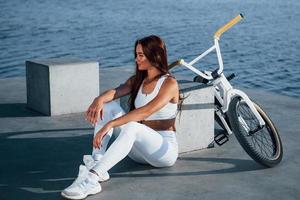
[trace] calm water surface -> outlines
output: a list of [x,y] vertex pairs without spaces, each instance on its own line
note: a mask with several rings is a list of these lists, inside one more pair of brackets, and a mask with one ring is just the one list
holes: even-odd
[[[212,36],[217,29],[229,20],[241,12],[245,15],[245,20],[224,34],[221,39],[221,44],[226,74],[234,72],[238,77],[232,82],[239,87],[256,88],[300,98],[300,39],[300,1],[296,0],[256,0],[248,1],[226,0],[189,0],[185,1],[169,0],[127,0],[102,1],[58,0],[45,1],[39,0],[0,0],[0,78],[25,76],[25,60],[41,58],[76,57],[99,61],[101,68],[111,68],[121,66],[133,66],[133,46],[136,39],[151,34],[160,35],[165,41],[168,48],[169,62],[182,58],[189,61],[212,45]],[[216,65],[216,56],[212,54],[196,66],[200,69],[213,69]],[[186,69],[180,68],[173,70],[174,74],[194,75]]]

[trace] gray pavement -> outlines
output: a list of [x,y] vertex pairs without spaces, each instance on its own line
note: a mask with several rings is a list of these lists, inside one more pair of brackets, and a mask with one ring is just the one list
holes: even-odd
[[[223,146],[181,154],[175,166],[168,168],[157,169],[149,166],[137,164],[127,158],[110,170],[111,180],[102,184],[103,190],[100,194],[88,197],[87,199],[131,199],[165,199],[239,199],[248,200],[287,199],[300,199],[300,193],[299,147],[300,111],[300,103],[299,99],[249,89],[245,91],[255,100],[258,101],[272,118],[280,132],[284,149],[283,161],[275,168],[267,169],[255,163],[242,149],[233,135],[228,143]],[[83,155],[91,153],[92,126],[85,121],[82,113],[49,117],[26,109],[26,93],[25,78],[12,78],[10,79],[0,79],[0,153],[1,157],[0,172],[0,199],[61,199],[59,192],[71,183],[76,175]],[[123,68],[116,68],[112,74],[112,70],[102,70],[100,77],[101,90],[115,86],[126,79],[131,71]]]

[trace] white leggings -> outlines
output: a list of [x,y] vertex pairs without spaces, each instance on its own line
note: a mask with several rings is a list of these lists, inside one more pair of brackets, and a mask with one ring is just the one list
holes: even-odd
[[[171,131],[156,131],[143,124],[136,122],[130,122],[119,127],[117,131],[110,130],[103,139],[101,149],[93,149],[93,156],[95,160],[102,159],[92,169],[99,174],[105,173],[120,161],[128,155],[132,159],[137,162],[145,164],[149,164],[156,167],[168,167],[173,165],[177,159],[178,155],[178,147],[175,132]],[[109,121],[125,114],[124,111],[118,103],[113,101],[105,104],[103,109],[104,113],[104,120],[99,120],[95,127],[94,135]],[[116,139],[106,151],[106,149],[113,132],[117,135]]]

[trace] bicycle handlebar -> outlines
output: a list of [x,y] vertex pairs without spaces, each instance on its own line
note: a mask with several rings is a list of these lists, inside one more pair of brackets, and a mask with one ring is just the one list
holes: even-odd
[[234,25],[240,21],[240,20],[244,18],[242,14],[241,13],[229,22],[219,29],[218,30],[214,35],[214,38],[219,40],[219,39],[223,33],[229,29]]
[[[186,62],[182,59],[176,61],[172,63],[168,66],[170,70],[171,69],[177,65],[183,65],[200,76],[209,81],[218,77],[223,71],[223,63],[221,55],[219,46],[218,41],[221,35],[242,19],[243,19],[243,16],[244,15],[240,14],[234,18],[229,22],[222,27],[216,32],[214,36],[215,40],[215,44],[210,48],[205,51],[205,52],[201,54],[196,58],[192,61],[188,63]],[[218,56],[219,68],[214,71],[209,73],[200,71],[194,67],[193,66],[194,62],[195,63],[211,52],[211,51],[216,50],[217,56]]]

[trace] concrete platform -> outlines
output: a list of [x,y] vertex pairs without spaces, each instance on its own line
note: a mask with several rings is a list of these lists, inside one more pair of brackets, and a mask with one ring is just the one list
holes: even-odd
[[[97,195],[88,197],[87,199],[120,199],[124,200],[141,199],[145,200],[160,199],[167,200],[176,199],[237,199],[250,200],[299,199],[300,193],[300,173],[299,162],[300,147],[299,143],[300,115],[300,100],[256,90],[245,90],[252,98],[260,103],[272,118],[281,134],[284,150],[283,162],[277,167],[270,169],[266,169],[255,163],[242,149],[233,136],[224,146],[182,154],[174,167],[159,169],[137,164],[126,158],[110,171],[112,179],[108,182],[102,184],[103,192]],[[0,79],[0,153],[1,157],[0,172],[0,199],[39,199],[61,199],[59,194],[61,190],[72,182],[78,171],[77,167],[81,162],[82,155],[90,153],[91,149],[92,127],[85,121],[82,113],[49,117],[26,109],[26,95],[25,78],[15,78],[11,79]],[[100,85],[100,90],[114,86],[125,79],[124,72],[132,73],[131,69],[117,68],[113,70],[101,70]]]

